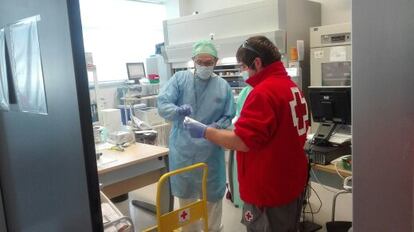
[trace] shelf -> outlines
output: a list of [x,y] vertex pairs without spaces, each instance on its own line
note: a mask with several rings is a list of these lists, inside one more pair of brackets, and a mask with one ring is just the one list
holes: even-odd
[[223,78],[235,77],[242,78],[242,76],[240,75],[218,75]]
[[[331,164],[328,165],[312,164],[312,167],[318,170],[334,174],[337,174],[335,165]],[[338,171],[341,175],[345,177],[352,176],[352,171],[346,170],[339,167],[338,166]]]
[[142,100],[146,100],[155,99],[159,96],[157,95],[148,95],[150,96],[138,97],[123,97],[119,99],[129,101]]
[[214,72],[225,72],[234,71],[238,71],[241,69],[235,68],[233,69],[215,69]]

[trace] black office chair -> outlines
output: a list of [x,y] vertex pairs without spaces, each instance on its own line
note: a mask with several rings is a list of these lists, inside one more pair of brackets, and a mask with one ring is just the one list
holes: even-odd
[[[138,142],[153,145],[155,144],[155,141],[157,137],[157,132],[152,130],[148,130],[150,131],[135,131],[135,134],[136,142]],[[156,206],[153,204],[148,203],[143,201],[136,200],[132,200],[131,202],[134,206],[147,211],[151,213],[156,214]]]
[[342,194],[352,193],[352,187],[349,183],[351,182],[352,178],[352,176],[345,178],[344,183],[344,190],[341,191],[335,194],[333,199],[332,208],[332,219],[331,221],[326,223],[326,227],[328,232],[348,232],[352,226],[352,222],[346,221],[335,221],[335,217],[336,201],[338,196]]

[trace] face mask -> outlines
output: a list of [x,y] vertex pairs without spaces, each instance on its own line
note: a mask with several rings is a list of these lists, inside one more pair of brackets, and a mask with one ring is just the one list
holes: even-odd
[[249,75],[248,71],[243,71],[240,73],[244,81],[246,81],[249,77]]
[[214,66],[204,66],[196,65],[196,69],[195,73],[199,78],[203,80],[207,80],[212,76],[214,68]]

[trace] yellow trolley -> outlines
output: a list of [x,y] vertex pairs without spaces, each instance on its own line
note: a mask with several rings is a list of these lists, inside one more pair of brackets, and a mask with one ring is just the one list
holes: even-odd
[[[207,201],[207,190],[206,188],[208,169],[207,165],[204,163],[198,163],[191,166],[169,172],[163,175],[158,182],[157,187],[156,205],[156,209],[157,225],[149,228],[142,232],[169,232],[174,231],[182,227],[201,219],[203,219],[204,231],[208,231],[208,224]],[[162,188],[170,177],[185,172],[186,172],[201,168],[203,169],[202,182],[202,199],[185,206],[185,207],[163,214],[161,214],[161,194]]]

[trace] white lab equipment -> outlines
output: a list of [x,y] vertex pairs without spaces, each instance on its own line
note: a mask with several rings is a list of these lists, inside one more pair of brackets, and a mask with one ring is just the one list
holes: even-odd
[[120,130],[122,124],[121,117],[121,113],[120,109],[105,109],[101,111],[102,121],[101,121],[103,126],[107,128],[108,132],[112,132]]
[[151,126],[161,124],[165,122],[165,121],[158,113],[158,112],[157,108],[153,107],[141,107],[139,108],[134,108],[134,112],[136,117],[137,117]]
[[347,23],[343,24],[337,24],[310,28],[311,60],[311,86],[350,86],[351,82],[351,62],[352,58],[351,35],[351,24]]
[[117,145],[121,145],[127,143],[134,143],[135,141],[135,136],[133,132],[128,130],[124,130],[122,131],[116,131],[109,133],[108,138],[108,142]]
[[102,134],[103,130],[103,127],[99,126],[93,126],[94,140],[95,144],[97,144],[103,142]]
[[[164,22],[164,31],[166,58],[171,65],[173,72],[193,67],[190,61],[192,54],[191,52],[193,43],[201,39],[211,39],[212,33],[214,38],[213,42],[217,47],[219,59],[216,68],[216,73],[227,80],[232,87],[239,88],[244,86],[237,85],[233,77],[237,76],[242,79],[240,75],[237,71],[237,61],[235,57],[235,52],[246,39],[253,36],[265,36],[273,42],[278,48],[282,56],[282,60],[286,63],[289,59],[286,48],[295,47],[299,47],[299,59],[303,63],[302,68],[303,78],[297,80],[304,86],[309,86],[309,58],[303,55],[309,49],[306,43],[302,43],[297,41],[309,41],[309,27],[321,24],[321,4],[313,1],[292,0],[267,1],[257,1],[205,12],[195,15],[190,15],[174,19],[169,19]],[[231,80],[229,75],[233,76]]]
[[[277,1],[258,1],[260,2],[251,3],[203,13],[181,17],[176,19],[170,19],[165,21],[164,26],[165,47],[168,63],[171,63],[173,69],[186,66],[192,55],[192,46],[194,42],[203,39],[211,39],[211,34],[213,34],[214,42],[217,48],[219,58],[234,57],[237,50],[241,43],[249,37],[257,35],[264,35],[277,45],[283,54],[286,49],[286,31],[282,30],[281,15],[277,5]],[[222,64],[220,59],[218,65]]]
[[286,70],[288,74],[291,78],[291,80],[295,82],[300,89],[302,90],[302,71],[299,62],[289,62],[289,66]]
[[161,87],[167,82],[169,77],[171,76],[171,72],[170,65],[167,63],[162,55],[156,54],[157,55],[153,55],[146,59],[146,61],[147,71],[148,75],[155,74],[159,76],[160,80],[160,85]]
[[135,129],[142,130],[151,130],[151,126],[145,122],[136,117],[131,113],[130,115],[133,128]]

